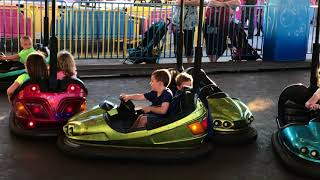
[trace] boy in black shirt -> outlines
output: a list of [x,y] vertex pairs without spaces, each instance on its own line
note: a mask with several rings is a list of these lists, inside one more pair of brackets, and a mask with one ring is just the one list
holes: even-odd
[[151,91],[144,94],[133,94],[129,95],[123,94],[122,97],[124,101],[133,100],[147,100],[151,102],[153,104],[150,106],[145,107],[141,110],[143,110],[145,114],[140,115],[132,126],[131,128],[138,128],[145,127],[148,121],[149,122],[155,122],[159,121],[167,116],[169,107],[172,100],[172,94],[171,90],[166,87],[170,84],[171,78],[169,71],[165,69],[161,69],[153,72],[151,76],[150,87],[151,85]]

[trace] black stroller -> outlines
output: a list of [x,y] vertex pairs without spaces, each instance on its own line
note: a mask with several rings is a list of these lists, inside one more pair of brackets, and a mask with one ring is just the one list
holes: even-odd
[[231,51],[231,56],[233,61],[239,61],[243,60],[254,61],[258,59],[261,59],[260,55],[257,52],[258,49],[255,49],[249,44],[246,33],[241,25],[234,22],[231,22],[230,27],[229,37],[231,41],[231,44],[228,45]]
[[161,46],[161,41],[164,37],[167,31],[170,24],[170,20],[168,19],[167,18],[168,23],[166,24],[165,22],[161,21],[155,23],[144,33],[144,37],[142,41],[137,48],[134,48],[128,49],[129,56],[124,60],[124,62],[129,61],[135,64],[144,63],[142,62],[149,63],[157,63],[160,57],[161,53],[163,49],[163,42]]

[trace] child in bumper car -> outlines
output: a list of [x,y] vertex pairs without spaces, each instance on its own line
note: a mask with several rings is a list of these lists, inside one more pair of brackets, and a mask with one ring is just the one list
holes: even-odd
[[17,88],[18,88],[25,82],[30,79],[33,81],[39,81],[44,79],[48,79],[49,74],[48,72],[48,68],[46,63],[45,58],[42,53],[33,53],[29,55],[27,60],[25,64],[27,73],[25,73],[19,76],[14,82],[7,90],[7,93],[9,101],[10,101],[11,97]]
[[17,54],[8,56],[2,55],[0,55],[0,60],[17,61],[18,59],[21,63],[25,64],[29,55],[34,52],[36,51],[33,47],[33,45],[32,40],[30,36],[25,36],[21,38],[21,45],[23,49]]
[[131,95],[122,94],[121,97],[125,102],[129,100],[149,100],[152,104],[151,106],[147,106],[142,109],[144,114],[140,115],[134,123],[131,128],[132,129],[145,127],[147,123],[150,123],[160,121],[168,115],[168,111],[170,104],[172,100],[172,94],[171,90],[167,87],[171,81],[171,77],[167,69],[161,69],[153,72],[151,76],[150,87],[151,85],[151,91],[143,94],[129,94]]
[[62,51],[58,53],[57,58],[57,70],[58,70],[57,74],[57,78],[58,80],[62,80],[65,77],[71,77],[76,78],[77,76],[77,74],[75,62],[73,56],[67,51]]

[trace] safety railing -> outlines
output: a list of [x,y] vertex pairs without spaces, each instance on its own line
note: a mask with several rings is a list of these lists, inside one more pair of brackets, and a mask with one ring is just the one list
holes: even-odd
[[[131,59],[148,58],[155,62],[159,58],[174,58],[176,55],[176,45],[178,37],[176,31],[179,24],[175,19],[175,13],[180,7],[171,2],[166,4],[154,3],[132,3],[91,1],[89,2],[75,2],[57,1],[57,7],[56,34],[58,38],[58,46],[59,50],[68,50],[78,59],[123,59],[127,58]],[[203,56],[212,55],[220,56],[226,60],[232,59],[236,60],[243,55],[252,55],[256,53],[261,56],[263,53],[263,37],[264,5],[258,6],[245,6],[241,5],[235,9],[220,7],[216,7],[206,8],[203,15],[205,20],[203,26]],[[20,51],[19,41],[21,36],[26,35],[31,36],[35,44],[43,41],[43,31],[44,1],[24,1],[2,0],[0,3],[0,51],[7,53],[15,53]],[[196,45],[197,36],[191,35],[197,33],[197,25],[192,25],[193,21],[189,19],[190,15],[185,14],[183,28],[190,31],[184,32],[185,47],[184,52],[185,56],[193,56],[192,49]],[[314,26],[310,25],[311,28],[309,38],[311,42],[314,38],[313,27]],[[51,20],[51,6],[49,9],[49,23]],[[191,12],[189,7],[185,9],[185,13]],[[312,47],[309,46],[308,53],[312,53]],[[310,6],[312,10],[317,6]],[[158,22],[163,20],[163,24]],[[166,23],[170,23],[167,27]],[[154,27],[155,23],[158,27]],[[195,16],[197,21],[198,16]]]

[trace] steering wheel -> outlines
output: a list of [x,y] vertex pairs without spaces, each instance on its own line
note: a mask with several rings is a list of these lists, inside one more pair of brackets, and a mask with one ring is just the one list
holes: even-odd
[[[1,52],[0,51],[0,56],[5,56],[5,54]],[[6,60],[0,60],[0,63],[4,61],[8,61]]]
[[8,60],[0,60],[0,65],[5,64],[9,63],[8,62]]
[[122,97],[120,97],[120,102],[121,100],[120,106],[122,106],[126,108],[129,112],[135,114],[135,106],[131,100],[129,100],[126,102],[124,101]]
[[99,104],[99,106],[102,110],[103,109],[107,111],[111,110],[114,106],[113,103],[109,102],[110,101],[105,100],[103,103]]
[[[8,60],[0,60],[0,64],[4,64],[8,63]],[[4,54],[2,53],[0,53],[0,56],[4,56]]]
[[320,115],[320,110],[318,109],[316,110],[309,110],[310,118],[319,117]]
[[199,96],[201,100],[207,99],[206,98],[210,95],[211,95],[215,93],[222,92],[215,84],[209,84],[205,86],[200,89],[200,91]]

